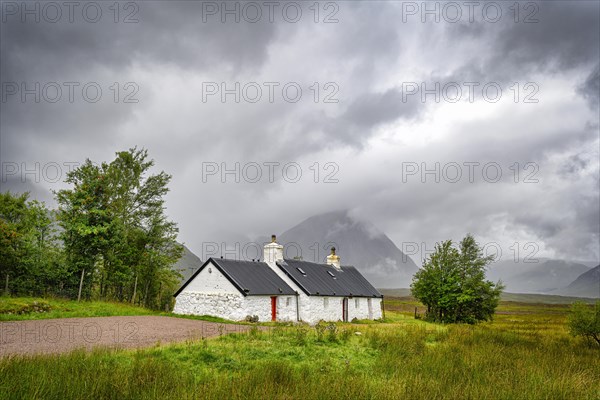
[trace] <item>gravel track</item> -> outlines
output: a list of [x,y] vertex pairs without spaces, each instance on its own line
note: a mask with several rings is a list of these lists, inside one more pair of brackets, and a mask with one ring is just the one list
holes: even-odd
[[247,325],[224,324],[172,317],[150,316],[115,316],[109,317],[75,318],[0,322],[0,357],[15,355],[23,355],[63,353],[82,348],[90,350],[96,347],[125,348],[139,348],[152,346],[158,343],[167,343],[180,342],[190,339],[197,339],[218,336],[223,334],[247,331],[251,328]]

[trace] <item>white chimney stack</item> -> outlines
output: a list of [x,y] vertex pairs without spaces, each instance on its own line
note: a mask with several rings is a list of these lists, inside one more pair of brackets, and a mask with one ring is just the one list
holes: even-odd
[[335,268],[339,270],[341,269],[340,257],[336,255],[336,251],[335,247],[331,247],[331,254],[327,256],[327,264],[331,265]]
[[264,252],[263,256],[264,262],[271,264],[275,264],[276,262],[283,261],[283,246],[276,242],[276,236],[272,234],[271,242],[264,246]]

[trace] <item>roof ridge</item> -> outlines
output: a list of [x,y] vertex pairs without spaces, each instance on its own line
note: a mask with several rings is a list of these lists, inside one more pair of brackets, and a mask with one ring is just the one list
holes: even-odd
[[[318,263],[310,261],[302,260],[288,259],[284,259],[283,262],[287,262],[288,261],[306,263],[322,266],[327,267],[329,267],[333,268],[337,270],[338,269],[330,264],[324,263]],[[344,268],[352,268],[356,269],[357,268],[353,265],[342,265],[339,267]]]
[[211,259],[215,261],[223,261],[238,262],[255,263],[268,264],[264,261],[248,260],[241,260],[226,258],[221,258],[209,257],[209,259]]

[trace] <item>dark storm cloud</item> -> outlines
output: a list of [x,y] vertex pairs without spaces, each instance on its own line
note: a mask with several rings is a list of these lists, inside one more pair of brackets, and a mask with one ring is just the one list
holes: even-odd
[[[275,24],[264,23],[250,24],[223,24],[214,18],[203,24],[201,2],[170,2],[139,3],[138,23],[114,23],[108,14],[97,23],[89,23],[78,17],[73,24],[63,19],[58,23],[36,23],[30,18],[26,24],[12,17],[1,25],[2,32],[0,69],[3,82],[26,83],[29,89],[38,81],[42,87],[49,82],[78,82],[80,89],[85,83],[98,82],[103,90],[103,101],[91,105],[78,95],[72,103],[63,101],[53,104],[46,102],[34,103],[31,96],[25,105],[18,100],[18,94],[2,105],[3,111],[2,141],[3,147],[11,149],[11,154],[23,154],[28,148],[18,148],[28,141],[75,142],[82,138],[86,144],[98,141],[118,141],[118,127],[134,117],[140,106],[110,102],[110,86],[115,82],[137,82],[129,69],[136,65],[142,70],[160,65],[172,65],[178,69],[203,71],[215,68],[249,69],[258,68],[265,58],[268,45],[275,37]],[[137,100],[152,101],[150,88],[140,87]]]
[[578,67],[579,65],[597,62],[600,50],[598,46],[598,33],[600,29],[598,14],[599,4],[595,2],[581,2],[577,3],[552,1],[540,3],[539,22],[527,24],[513,24],[499,32],[493,44],[496,50],[486,67],[498,70],[502,68],[514,69],[519,68],[526,68],[532,70],[545,70],[556,71]]
[[399,118],[409,118],[415,116],[422,103],[412,97],[410,102],[403,99],[403,92],[399,89],[390,89],[383,93],[369,93],[351,104],[342,119],[356,125],[360,128],[371,128],[385,122],[392,122]]
[[503,4],[505,18],[494,24],[479,20],[472,24],[464,23],[446,26],[445,30],[447,41],[457,43],[461,38],[480,39],[486,44],[473,54],[457,54],[458,57],[467,57],[461,71],[456,71],[458,76],[478,75],[489,79],[501,81],[537,72],[557,72],[597,63],[600,56],[598,32],[600,31],[599,11],[600,5],[595,2],[582,2],[549,1],[537,3],[540,9],[533,14],[537,22],[525,23],[514,23],[511,13],[507,3]]
[[578,92],[585,98],[589,101],[589,104],[592,109],[597,109],[599,105],[600,93],[600,64],[596,64],[596,65],[586,79],[578,88]]
[[[100,66],[104,68],[124,68],[135,62],[172,64],[180,68],[202,69],[219,67],[239,69],[259,66],[265,58],[269,43],[276,38],[276,25],[263,20],[253,24],[243,23],[224,24],[214,17],[202,22],[202,2],[158,2],[139,3],[139,12],[135,16],[137,23],[114,23],[110,15],[106,15],[97,23],[90,23],[78,18],[72,23],[62,20],[58,23],[26,23],[10,18],[2,26],[3,52],[12,56],[2,58],[2,73],[6,80],[22,74],[50,76],[59,72],[72,71]],[[30,62],[34,59],[44,59],[43,63]]]

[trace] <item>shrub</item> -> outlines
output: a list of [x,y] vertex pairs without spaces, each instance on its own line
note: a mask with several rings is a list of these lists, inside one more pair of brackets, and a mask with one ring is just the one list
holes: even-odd
[[576,336],[580,336],[590,343],[594,343],[594,342],[600,346],[600,301],[598,301],[593,308],[581,302],[577,302],[572,305],[568,321],[569,329],[572,335]]
[[324,320],[320,320],[315,326],[315,328],[317,336],[317,341],[323,341],[324,335],[326,331],[327,327],[327,325]]
[[50,304],[44,301],[33,300],[35,301],[26,301],[22,302],[18,301],[12,302],[7,302],[4,306],[0,307],[0,313],[5,314],[10,314],[21,315],[33,313],[44,313],[49,312],[53,309]]
[[305,346],[307,343],[307,338],[309,330],[307,326],[303,324],[299,324],[295,326],[294,335],[295,343],[300,346]]
[[353,329],[348,328],[344,328],[340,333],[340,340],[345,343],[349,340],[353,333]]
[[328,341],[332,342],[336,342],[338,341],[337,337],[338,329],[336,324],[334,323],[330,323],[326,328],[328,333],[327,336]]

